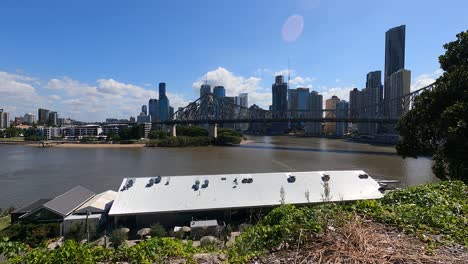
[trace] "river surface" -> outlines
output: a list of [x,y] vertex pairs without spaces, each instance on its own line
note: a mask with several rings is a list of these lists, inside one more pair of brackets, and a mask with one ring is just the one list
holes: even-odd
[[432,160],[425,158],[413,159],[409,158],[404,160],[397,155],[393,146],[376,146],[367,144],[350,142],[341,139],[303,138],[282,136],[276,137],[248,137],[256,142],[236,147],[155,148],[42,148],[18,145],[0,145],[0,208],[11,206],[19,207],[36,199],[53,197],[77,185],[81,185],[96,192],[104,191],[109,189],[117,190],[123,177],[137,177],[163,175],[182,175],[295,171],[328,170],[348,170],[363,169],[375,178],[400,180],[402,185],[412,185],[435,181],[431,168]]

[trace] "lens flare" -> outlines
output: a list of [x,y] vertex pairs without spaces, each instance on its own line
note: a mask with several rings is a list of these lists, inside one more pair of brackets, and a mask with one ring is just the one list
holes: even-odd
[[299,38],[302,33],[304,25],[304,21],[302,16],[300,15],[292,15],[287,19],[283,25],[282,30],[282,37],[285,42],[294,42]]

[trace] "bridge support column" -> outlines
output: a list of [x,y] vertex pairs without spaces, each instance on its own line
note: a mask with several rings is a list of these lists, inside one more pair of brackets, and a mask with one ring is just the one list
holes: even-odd
[[177,136],[176,129],[176,124],[173,124],[171,127],[171,136],[176,137]]
[[218,125],[216,124],[210,124],[209,129],[209,136],[215,138],[217,138],[218,137],[217,133],[217,129]]

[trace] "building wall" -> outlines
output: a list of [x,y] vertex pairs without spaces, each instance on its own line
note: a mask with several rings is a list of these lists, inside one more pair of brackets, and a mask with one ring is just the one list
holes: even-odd
[[[328,118],[336,118],[336,107],[337,103],[341,100],[336,96],[332,96],[332,98],[327,100],[326,101],[326,110],[332,110],[330,111],[325,112],[325,117]],[[335,134],[336,132],[336,123],[334,122],[325,122],[324,131],[324,133],[329,134]]]
[[10,116],[8,112],[4,112],[3,109],[0,109],[0,128],[3,129],[10,127]]
[[203,84],[202,86],[201,84],[200,93],[200,97],[201,97],[206,94],[209,93],[211,93],[211,86],[207,84]]

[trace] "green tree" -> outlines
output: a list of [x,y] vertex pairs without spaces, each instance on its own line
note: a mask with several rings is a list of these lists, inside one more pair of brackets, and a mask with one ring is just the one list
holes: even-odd
[[168,133],[164,132],[165,131],[155,130],[151,130],[148,136],[150,140],[151,139],[164,139],[168,137]]
[[460,179],[468,183],[468,31],[457,34],[457,40],[444,45],[446,52],[438,58],[444,73],[436,81],[435,88],[430,91],[425,91],[415,99],[413,109],[404,115],[397,125],[397,129],[401,135],[401,139],[396,148],[399,155],[403,157],[416,157],[420,155],[432,155],[434,161],[433,170],[436,176],[442,179]]
[[167,233],[165,228],[159,223],[156,223],[151,226],[151,236],[154,237],[163,237],[167,236]]
[[111,233],[110,240],[111,243],[114,248],[117,248],[125,242],[128,238],[128,237],[127,233],[120,229],[116,229]]

